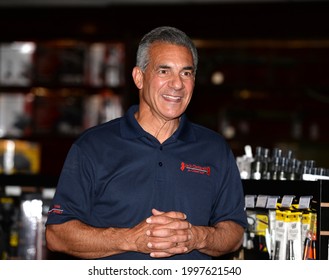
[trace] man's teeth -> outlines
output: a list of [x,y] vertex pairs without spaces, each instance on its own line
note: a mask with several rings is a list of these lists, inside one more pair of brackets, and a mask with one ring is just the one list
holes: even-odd
[[178,96],[164,95],[164,97],[169,99],[178,100],[182,98]]

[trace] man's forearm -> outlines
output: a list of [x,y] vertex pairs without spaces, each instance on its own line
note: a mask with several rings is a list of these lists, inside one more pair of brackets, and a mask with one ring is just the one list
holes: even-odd
[[243,227],[234,222],[230,221],[219,222],[215,227],[195,226],[191,229],[196,240],[194,240],[196,249],[205,254],[212,256],[220,256],[228,253],[233,252],[239,249],[242,243],[244,230]]
[[48,225],[46,231],[47,246],[52,251],[62,252],[79,258],[88,259],[92,259],[99,258],[124,252],[123,248],[124,246],[124,232],[128,229],[115,229],[107,228],[107,229],[91,227],[75,220],[59,225]]

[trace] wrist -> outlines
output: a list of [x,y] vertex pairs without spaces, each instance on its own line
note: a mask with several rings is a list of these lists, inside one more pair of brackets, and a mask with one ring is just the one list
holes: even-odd
[[114,251],[117,253],[121,253],[129,251],[136,251],[135,244],[134,239],[133,241],[133,236],[129,231],[129,229],[123,228],[108,228],[107,230],[106,239],[110,241],[106,244],[109,244],[109,249],[110,251]]
[[207,248],[208,244],[211,244],[212,241],[209,239],[213,237],[213,236],[212,232],[215,230],[211,227],[199,226],[193,226],[192,229],[192,234],[193,238],[194,246],[196,250],[201,250]]

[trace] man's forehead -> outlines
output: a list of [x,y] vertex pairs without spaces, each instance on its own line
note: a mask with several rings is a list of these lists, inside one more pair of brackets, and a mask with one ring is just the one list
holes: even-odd
[[184,67],[187,66],[193,66],[193,58],[192,54],[190,50],[184,46],[171,44],[167,43],[158,43],[160,44],[153,45],[150,51],[150,61],[151,63],[164,66],[164,67],[172,65],[172,66],[176,63],[182,62],[189,65],[184,65]]

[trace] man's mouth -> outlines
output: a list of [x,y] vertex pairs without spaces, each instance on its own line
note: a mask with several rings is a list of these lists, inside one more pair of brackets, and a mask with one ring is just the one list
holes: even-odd
[[183,97],[177,96],[168,95],[164,95],[162,96],[166,99],[168,99],[172,101],[180,101],[182,98]]

